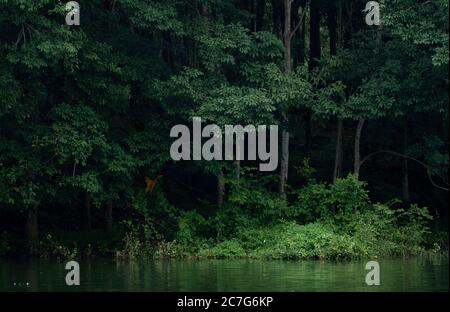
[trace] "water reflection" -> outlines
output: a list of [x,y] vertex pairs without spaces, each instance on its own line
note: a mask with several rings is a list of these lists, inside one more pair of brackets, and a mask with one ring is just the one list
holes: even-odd
[[229,260],[201,260],[129,261],[117,261],[102,259],[84,259],[80,261],[81,271],[81,285],[76,287],[65,286],[65,262],[61,261],[44,260],[22,261],[0,260],[0,291],[168,291],[448,291],[448,257],[443,256],[403,259],[391,259],[379,260],[381,272],[381,286],[370,287],[365,284],[365,262],[293,261]]

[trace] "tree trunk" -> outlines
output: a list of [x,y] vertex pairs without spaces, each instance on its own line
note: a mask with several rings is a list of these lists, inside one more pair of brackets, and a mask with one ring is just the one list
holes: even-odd
[[285,113],[282,113],[283,125],[282,135],[281,158],[280,166],[279,189],[279,193],[282,198],[286,199],[286,188],[288,176],[289,162],[289,142],[290,140],[289,135],[289,131],[284,127],[288,127],[288,119]]
[[28,245],[32,250],[37,244],[39,239],[38,218],[38,205],[35,205],[35,206],[29,209],[27,213],[26,226],[26,230]]
[[306,110],[304,117],[304,121],[305,141],[305,148],[304,152],[306,157],[309,158],[311,157],[312,149],[312,117],[310,112]]
[[87,191],[85,194],[84,209],[84,226],[85,230],[91,231],[92,229],[91,210],[91,200],[90,195]]
[[112,201],[108,201],[106,205],[105,218],[106,231],[110,232],[112,231],[113,223],[113,203]]
[[[298,27],[298,33],[292,37],[296,39],[295,44],[294,50],[295,48],[294,63],[294,68],[301,64],[305,62],[306,57],[305,38],[306,20],[306,16],[305,11],[307,10],[305,1],[301,0],[294,0],[292,7],[292,25]],[[300,24],[300,27],[296,26]]]
[[284,36],[283,34],[284,42],[284,55],[285,73],[287,74],[291,73],[292,69],[291,48],[292,39],[291,34],[291,0],[284,0],[284,6],[285,10],[284,19]]
[[[318,66],[321,55],[321,48],[320,25],[320,12],[319,5],[317,1],[310,1],[310,35],[309,68],[311,72]],[[305,130],[305,154],[307,158],[311,157],[312,147],[312,118],[311,113],[307,111],[304,118],[306,123],[304,124]]]
[[255,13],[256,15],[255,8],[255,0],[247,0],[247,10],[250,14],[251,18],[249,30],[251,30],[254,32],[256,32],[256,18]]
[[266,0],[257,0],[256,9],[256,24],[255,29],[257,32],[263,30],[263,25],[265,13]]
[[241,162],[240,160],[236,160],[235,163],[235,174],[236,186],[236,190],[239,190],[240,185],[241,168]]
[[283,25],[284,19],[283,8],[282,4],[280,0],[272,0],[273,13],[272,17],[273,23],[273,33],[280,37],[281,37],[284,32]]
[[333,183],[335,183],[337,179],[341,177],[342,175],[343,150],[343,121],[340,117],[338,120],[337,129],[337,134],[336,139],[337,137],[336,147],[335,160],[333,176]]
[[[410,202],[409,182],[408,167],[408,159],[405,157],[403,157],[402,166],[402,192],[403,200],[406,202]],[[408,155],[408,120],[406,116],[403,128],[403,153],[404,155]]]
[[338,40],[337,29],[338,28],[337,21],[337,11],[333,4],[330,4],[331,7],[328,10],[327,22],[328,26],[330,51],[330,55],[335,56],[337,53]]
[[[327,20],[328,24],[328,29],[330,41],[329,40],[330,48],[330,55],[334,57],[337,53],[338,43],[340,39],[338,37],[338,26],[341,22],[341,16],[336,14],[340,14],[341,10],[341,3],[339,9],[335,9],[337,8],[331,3],[331,8],[328,9],[328,16]],[[343,156],[343,120],[340,118],[338,118],[336,140],[336,147],[334,167],[333,176],[333,183],[335,183],[337,179],[341,177],[342,166]]]
[[359,178],[360,168],[361,155],[360,154],[360,148],[361,136],[365,121],[365,120],[366,119],[363,118],[359,119],[355,135],[354,150],[354,175],[358,178]]
[[343,34],[344,30],[343,13],[343,5],[341,1],[338,3],[337,12],[337,29],[338,27],[337,36],[337,44],[339,47],[343,47]]
[[217,205],[219,208],[223,206],[225,193],[225,183],[224,176],[222,170],[221,170],[217,177]]
[[299,33],[297,37],[300,42],[299,41],[298,47],[296,51],[296,66],[301,65],[299,64],[304,64],[306,59],[306,53],[305,36],[306,22],[306,18],[304,18],[302,22]]
[[[281,111],[282,119],[282,127],[281,158],[280,165],[279,188],[279,192],[282,198],[286,198],[286,186],[288,177],[289,155],[289,139],[288,116],[286,111]],[[292,36],[291,35],[291,7],[292,3],[291,0],[284,0],[284,18],[285,22],[284,27],[284,57],[285,73],[290,74],[292,70],[291,47]]]
[[343,43],[342,41],[343,46],[348,47],[350,47],[350,44],[352,39],[353,33],[353,21],[354,5],[353,1],[344,1],[344,7],[343,9],[341,4],[341,10],[345,10],[345,26],[344,23],[344,18],[341,19],[343,24],[342,27],[343,34],[342,39]]
[[310,4],[310,59],[309,66],[310,70],[314,69],[318,64],[318,62],[321,56],[321,48],[320,25],[320,15],[319,6],[318,2],[313,0]]

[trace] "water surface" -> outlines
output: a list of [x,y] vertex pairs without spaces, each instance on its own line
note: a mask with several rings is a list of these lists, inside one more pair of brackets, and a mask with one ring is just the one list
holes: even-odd
[[289,291],[443,291],[448,291],[449,287],[448,256],[437,256],[403,259],[389,259],[379,260],[381,273],[381,285],[369,287],[365,283],[365,277],[368,272],[365,268],[366,261],[339,262],[321,261],[279,261],[257,260],[172,260],[127,262],[102,259],[85,259],[79,261],[81,270],[81,286],[69,286],[65,285],[65,262],[53,260],[34,260],[30,261],[0,260],[0,291]]

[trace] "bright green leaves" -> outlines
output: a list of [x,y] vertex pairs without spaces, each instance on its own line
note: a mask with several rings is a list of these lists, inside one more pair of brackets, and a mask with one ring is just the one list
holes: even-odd
[[226,87],[224,86],[215,90],[202,104],[196,113],[197,116],[202,116],[202,118],[221,126],[229,124],[233,125],[238,124],[244,125],[251,124],[255,125],[274,124],[273,115],[275,109],[274,102],[267,93],[262,90],[253,88],[233,87]]
[[270,95],[270,97],[278,107],[288,108],[293,107],[304,107],[312,94],[312,86],[308,78],[308,74],[305,67],[298,67],[296,71],[288,75],[285,74],[279,67],[274,64],[270,64],[265,67],[265,80],[260,83],[262,83],[262,87],[266,89]]
[[19,64],[31,71],[37,71],[44,68],[58,65],[60,61],[68,71],[74,71],[79,65],[78,54],[85,38],[82,32],[73,32],[66,27],[61,25],[52,25],[51,30],[33,31],[24,30],[25,33],[23,38],[19,38],[22,44],[17,46],[12,46],[6,58],[13,64]]
[[90,43],[83,48],[83,50],[80,55],[80,69],[71,77],[74,81],[70,86],[80,99],[89,98],[89,104],[93,106],[106,107],[108,108],[107,112],[122,112],[128,107],[131,94],[130,85],[127,79],[128,77],[123,67],[120,63],[120,56],[112,51],[111,47],[105,44],[97,43]]
[[253,39],[252,45],[249,53],[252,58],[257,60],[262,57],[266,59],[275,60],[280,58],[282,54],[283,50],[283,45],[280,39],[273,34],[265,31],[258,32],[252,33]]
[[[81,174],[75,175],[70,176],[70,175],[62,177],[62,181],[59,186],[69,186],[81,189],[91,194],[97,193],[101,191],[102,187],[100,178],[97,172],[93,171],[88,171],[86,172],[82,172]],[[74,166],[75,170],[77,168]]]
[[106,156],[100,160],[105,168],[106,168],[106,172],[119,176],[130,176],[133,171],[138,167],[138,162],[134,157],[118,144],[110,144],[106,149]]
[[119,4],[124,6],[125,9],[129,11],[131,21],[138,27],[147,30],[170,31],[176,33],[182,33],[183,29],[183,26],[178,17],[178,13],[176,9],[177,1],[166,1],[144,0],[119,0]]
[[106,147],[106,141],[105,137],[106,125],[92,109],[83,105],[75,106],[71,106],[67,104],[60,104],[53,109],[53,114],[54,121],[52,125],[50,134],[42,139],[43,145],[51,148],[57,155],[60,163],[72,162],[86,166],[89,159],[95,151],[101,150]]
[[153,92],[152,97],[156,99],[168,114],[179,115],[183,116],[187,118],[191,116],[197,105],[204,100],[208,82],[201,71],[191,68],[184,68],[184,70],[177,74],[171,76],[169,80],[165,81],[155,80],[152,85]]
[[237,55],[249,53],[251,42],[249,37],[245,28],[238,24],[225,25],[220,23],[211,22],[203,32],[195,36],[195,39],[199,42],[200,46],[199,54],[203,65],[209,72],[216,72],[220,70],[223,65],[235,65]]
[[37,72],[41,69],[47,68],[58,65],[62,63],[67,70],[72,71],[78,66],[78,53],[81,48],[83,41],[86,39],[82,32],[73,30],[65,25],[63,17],[64,11],[59,9],[63,5],[47,0],[39,1],[6,1],[6,4],[0,3],[0,24],[5,33],[1,38],[9,45],[5,47],[5,52],[7,60],[17,66],[21,66],[31,71]]
[[413,0],[397,0],[393,1],[388,1],[384,7],[383,20],[386,27],[385,28],[388,32],[406,41],[418,46],[431,48],[434,51],[431,57],[434,65],[438,66],[448,64],[449,28],[448,12],[449,6],[448,1],[444,0],[423,1]]
[[293,210],[298,217],[306,222],[310,222],[319,219],[328,219],[341,220],[350,218],[354,214],[363,211],[371,206],[365,183],[360,181],[351,175],[344,179],[338,179],[335,184],[329,185],[321,183],[311,182],[297,193],[298,199],[294,205]]

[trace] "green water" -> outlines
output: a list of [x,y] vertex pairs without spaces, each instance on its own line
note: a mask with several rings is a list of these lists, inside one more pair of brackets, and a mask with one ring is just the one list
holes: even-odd
[[381,286],[369,286],[365,285],[365,262],[293,261],[235,260],[180,260],[125,262],[101,259],[80,260],[81,286],[65,286],[65,262],[46,260],[22,261],[14,260],[0,260],[0,291],[449,291],[448,257],[437,257],[380,260]]

